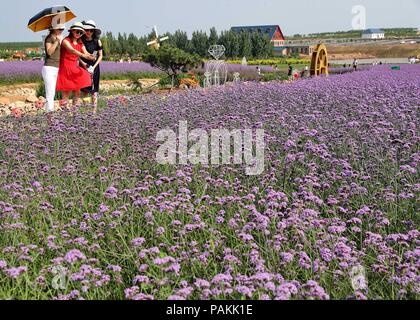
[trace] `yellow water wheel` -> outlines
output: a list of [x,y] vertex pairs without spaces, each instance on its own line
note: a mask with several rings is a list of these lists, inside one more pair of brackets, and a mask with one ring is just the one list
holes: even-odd
[[323,44],[319,44],[315,49],[315,50],[312,55],[311,69],[310,72],[311,76],[327,75],[329,74],[328,65],[328,54],[326,46]]

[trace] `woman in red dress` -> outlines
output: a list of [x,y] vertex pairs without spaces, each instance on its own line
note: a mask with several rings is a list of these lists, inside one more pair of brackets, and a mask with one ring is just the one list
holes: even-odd
[[91,76],[86,70],[79,66],[79,59],[82,58],[89,60],[95,60],[94,56],[88,53],[82,42],[81,38],[85,33],[82,23],[77,22],[71,27],[69,36],[63,40],[62,44],[60,64],[57,82],[57,91],[62,91],[62,96],[61,107],[68,107],[69,96],[73,91],[73,106],[76,107],[80,105],[80,90],[91,85],[92,81]]

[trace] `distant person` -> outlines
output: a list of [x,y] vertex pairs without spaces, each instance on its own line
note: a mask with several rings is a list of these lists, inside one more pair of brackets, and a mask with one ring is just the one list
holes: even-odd
[[60,57],[62,37],[62,33],[65,29],[65,24],[57,24],[56,26],[52,26],[49,30],[49,35],[45,39],[44,45],[45,49],[45,61],[44,65],[42,69],[42,76],[45,86],[45,95],[46,101],[45,106],[47,111],[49,119],[51,116],[50,112],[54,112],[54,103],[56,91],[56,86],[58,75],[60,63]]
[[291,80],[293,77],[293,67],[289,62],[288,67],[288,76]]
[[358,65],[358,60],[355,58],[353,62],[353,67],[354,71],[357,71]]
[[96,60],[90,61],[86,59],[82,59],[83,66],[88,70],[92,77],[92,85],[88,87],[81,89],[84,95],[90,94],[92,96],[93,112],[97,113],[98,96],[100,85],[100,64],[103,58],[103,47],[100,39],[99,38],[101,34],[101,30],[96,27],[96,23],[92,20],[88,21],[83,21],[84,28],[86,33],[82,40],[85,47],[88,52],[96,57]]
[[58,74],[57,86],[57,90],[62,92],[62,97],[61,106],[67,108],[69,100],[70,93],[73,92],[73,108],[76,108],[80,106],[80,90],[89,86],[92,84],[91,76],[87,71],[78,65],[79,58],[83,58],[92,61],[97,60],[94,56],[88,53],[81,39],[85,32],[83,24],[80,22],[76,22],[70,29],[70,35],[62,41],[61,55],[60,60],[60,66]]

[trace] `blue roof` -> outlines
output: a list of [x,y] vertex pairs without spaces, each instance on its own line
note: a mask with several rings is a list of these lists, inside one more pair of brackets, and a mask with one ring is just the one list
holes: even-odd
[[238,32],[236,33],[245,32],[260,32],[269,34],[269,35],[271,39],[273,38],[276,31],[279,26],[277,25],[261,25],[259,26],[236,26],[231,28],[231,31]]
[[380,29],[368,29],[364,31],[363,34],[373,34],[382,33],[380,34],[384,33],[384,31]]

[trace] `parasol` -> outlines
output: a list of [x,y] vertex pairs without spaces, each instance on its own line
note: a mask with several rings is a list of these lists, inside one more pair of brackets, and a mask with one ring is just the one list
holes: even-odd
[[50,8],[46,8],[30,19],[28,23],[28,28],[35,32],[46,30],[52,26],[56,24],[63,24],[75,18],[75,14],[66,6],[55,6]]

